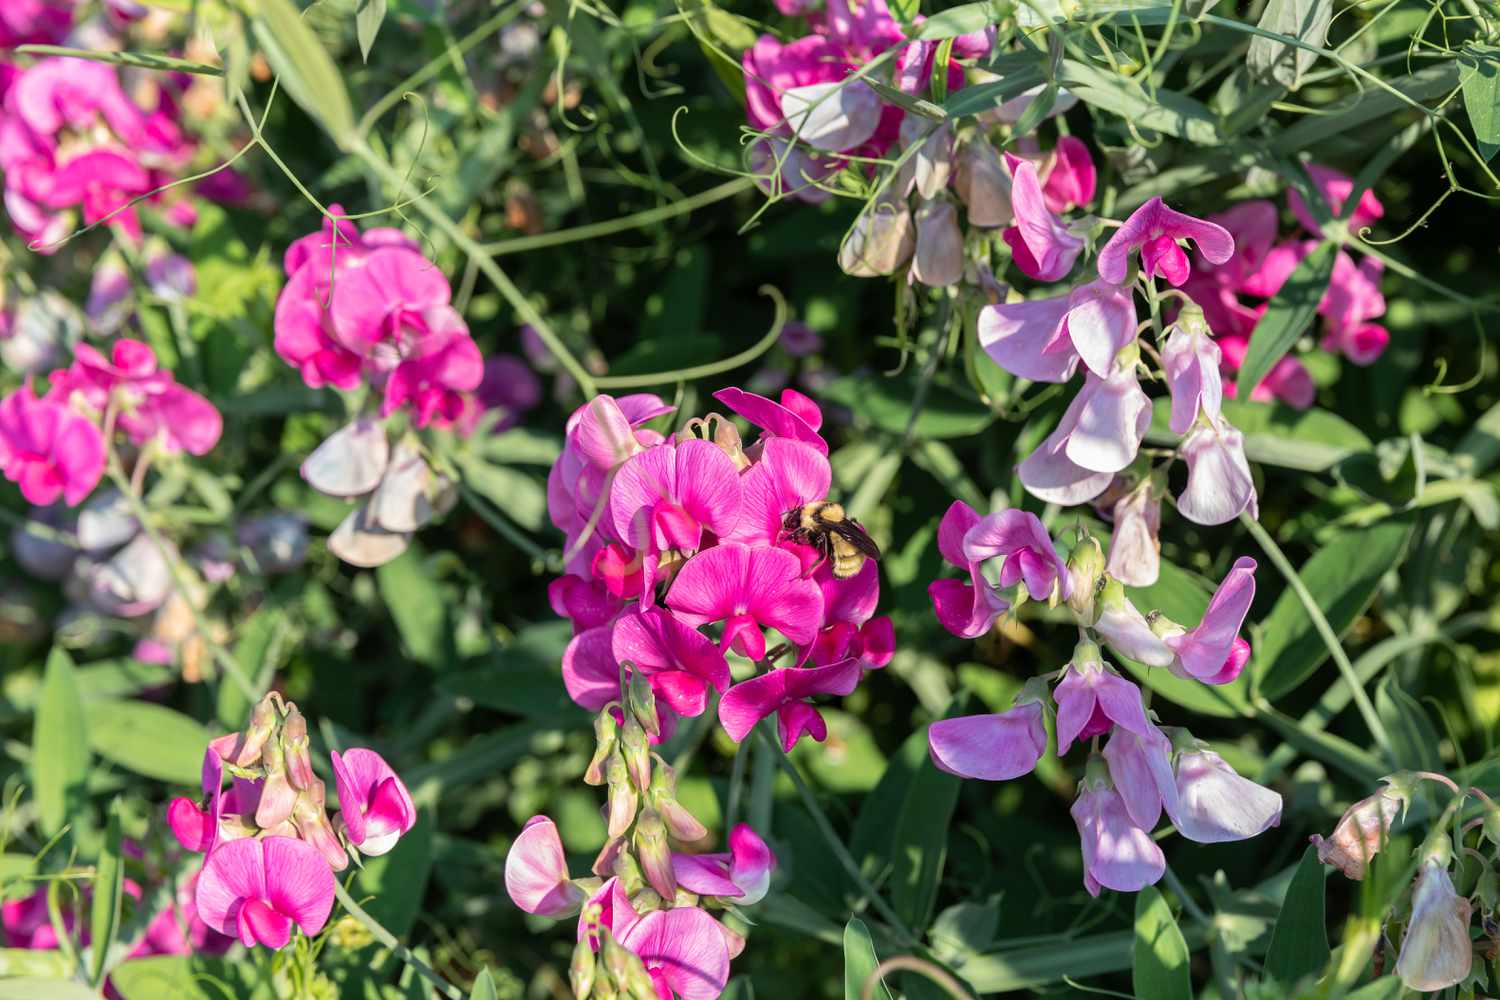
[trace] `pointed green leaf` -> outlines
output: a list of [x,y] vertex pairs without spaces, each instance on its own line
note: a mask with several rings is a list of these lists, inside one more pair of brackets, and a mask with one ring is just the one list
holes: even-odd
[[1328,962],[1330,955],[1325,919],[1325,882],[1327,870],[1318,859],[1316,848],[1307,847],[1289,886],[1274,928],[1265,963],[1266,972],[1284,985],[1290,986],[1302,979],[1320,972]]
[[[1333,12],[1333,0],[1270,0],[1256,27],[1316,46],[1324,44]],[[1245,59],[1252,73],[1259,78],[1272,80],[1294,91],[1319,57],[1319,53],[1262,35],[1255,35],[1251,39]]]
[[91,982],[96,986],[101,985],[108,970],[109,953],[118,932],[121,916],[124,868],[122,851],[123,837],[120,818],[120,800],[116,799],[111,805],[103,844],[96,868],[90,914]]
[[387,13],[387,0],[363,0],[355,15],[357,40],[361,51],[362,60],[366,62],[373,44]]
[[[1393,518],[1366,528],[1344,532],[1336,535],[1301,567],[1298,574],[1338,636],[1345,634],[1370,604],[1385,573],[1398,565],[1412,530],[1409,518]],[[1289,586],[1282,591],[1268,615],[1260,622],[1261,641],[1253,651],[1252,668],[1258,673],[1261,694],[1273,701],[1303,684],[1330,653],[1295,592]]]
[[[869,930],[862,920],[856,917],[850,919],[844,930],[844,964],[845,1000],[861,1000],[865,983],[874,972],[879,964]],[[872,996],[890,1000],[890,992],[882,980]]]
[[291,0],[257,0],[254,24],[255,34],[281,84],[306,112],[319,121],[342,148],[355,140],[355,123],[350,100],[341,75],[325,48]]
[[1324,242],[1300,263],[1268,305],[1265,312],[1253,331],[1237,381],[1238,385],[1255,387],[1306,331],[1315,317],[1317,308],[1328,288],[1337,250],[1336,244]]
[[88,746],[101,757],[134,773],[175,785],[194,786],[200,783],[203,755],[211,736],[207,729],[191,718],[175,710],[149,702],[131,700],[102,699],[87,701]]
[[1480,153],[1488,161],[1500,147],[1500,47],[1470,41],[1459,56],[1464,105],[1477,140]]
[[79,983],[66,980],[32,978],[0,979],[0,1000],[98,1000],[98,993]]
[[1421,770],[1441,770],[1442,762],[1438,752],[1438,734],[1431,720],[1419,702],[1399,686],[1393,673],[1388,674],[1377,688],[1375,703],[1376,710],[1389,738],[1393,765],[1399,768]]
[[445,603],[437,582],[430,573],[424,553],[414,545],[399,557],[378,567],[376,573],[378,588],[394,620],[406,651],[411,658],[434,669],[443,669],[453,661],[452,632]]
[[62,648],[55,648],[48,658],[33,731],[31,768],[37,807],[42,828],[48,835],[56,832],[85,805],[85,784],[89,765],[88,744],[83,707],[71,658]]
[[1192,1000],[1193,996],[1189,971],[1189,953],[1187,944],[1167,903],[1158,890],[1148,886],[1137,895],[1135,913],[1132,977],[1134,993],[1139,1000]]
[[491,971],[486,967],[479,974],[470,993],[470,1000],[498,1000],[498,994]]

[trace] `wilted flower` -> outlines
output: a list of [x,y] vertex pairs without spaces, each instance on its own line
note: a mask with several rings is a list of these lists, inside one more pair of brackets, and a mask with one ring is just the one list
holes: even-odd
[[1314,834],[1310,839],[1317,848],[1319,861],[1339,868],[1346,877],[1356,881],[1363,880],[1369,862],[1386,844],[1392,823],[1404,811],[1410,796],[1400,787],[1387,778],[1386,787],[1349,807],[1342,816],[1328,840]]
[[1430,857],[1423,861],[1413,889],[1411,914],[1396,963],[1396,973],[1407,988],[1425,992],[1438,991],[1461,983],[1468,978],[1473,964],[1473,948],[1469,933],[1471,906],[1469,900],[1457,893],[1443,861]]

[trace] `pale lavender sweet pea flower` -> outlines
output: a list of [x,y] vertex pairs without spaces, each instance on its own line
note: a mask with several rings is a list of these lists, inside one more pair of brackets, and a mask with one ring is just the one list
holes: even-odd
[[1173,672],[1211,684],[1229,683],[1238,675],[1248,657],[1249,646],[1237,637],[1254,597],[1255,589],[1254,573],[1257,565],[1254,559],[1242,556],[1234,564],[1213,595],[1199,625],[1183,634],[1166,636],[1162,641],[1174,652]]
[[1095,375],[1108,376],[1121,349],[1136,339],[1136,314],[1133,300],[1127,290],[1098,280],[1081,286],[1062,296],[985,306],[978,319],[979,343],[999,366],[1014,375],[1034,381],[1065,382],[1073,376],[1080,358]]
[[1046,749],[1047,740],[1041,701],[1031,701],[1014,707],[1004,713],[975,715],[936,721],[929,727],[928,742],[931,759],[939,770],[962,777],[993,781],[1009,780],[1031,772]]
[[1253,480],[1245,454],[1242,434],[1221,417],[1216,420],[1200,421],[1179,445],[1179,453],[1188,463],[1188,479],[1186,487],[1177,499],[1178,510],[1191,521],[1208,526],[1226,523],[1246,511],[1253,518],[1258,518],[1258,502]]
[[1160,559],[1159,535],[1161,511],[1161,497],[1154,483],[1148,478],[1114,502],[1111,512],[1113,525],[1107,570],[1112,577],[1129,586],[1144,587],[1155,583],[1159,575]]
[[1084,865],[1084,884],[1090,894],[1097,897],[1102,887],[1124,892],[1135,892],[1158,881],[1165,872],[1165,858],[1150,834],[1132,821],[1122,798],[1103,773],[1102,761],[1091,761],[1088,775],[1080,785],[1078,797],[1070,810],[1079,832]]
[[1175,796],[1165,800],[1167,811],[1174,825],[1183,836],[1198,843],[1216,843],[1249,839],[1279,824],[1283,802],[1277,793],[1239,775],[1217,754],[1199,745],[1197,749],[1184,750],[1176,757]]
[[1163,367],[1171,398],[1171,412],[1169,427],[1174,434],[1186,434],[1201,415],[1211,421],[1220,419],[1223,391],[1220,373],[1221,351],[1211,336],[1199,310],[1195,307],[1185,307],[1162,346]]
[[1146,831],[1153,830],[1165,805],[1170,816],[1176,808],[1177,793],[1171,763],[1171,742],[1155,725],[1148,725],[1143,735],[1121,727],[1114,728],[1102,754],[1107,764],[1111,780],[1132,822]]
[[575,911],[584,898],[584,892],[569,880],[562,845],[555,825],[551,819],[541,815],[530,818],[506,855],[505,880],[507,892],[514,903],[525,912],[556,918],[567,915]]
[[1097,646],[1086,641],[1080,642],[1064,677],[1054,690],[1053,696],[1057,706],[1056,735],[1059,756],[1065,754],[1075,739],[1086,739],[1106,732],[1117,725],[1145,739],[1154,728],[1146,717],[1139,688],[1104,664]]
[[1119,580],[1109,580],[1096,602],[1099,612],[1093,628],[1114,650],[1124,656],[1148,666],[1170,666],[1176,656],[1126,595]]
[[1044,501],[1069,506],[1091,501],[1108,487],[1116,473],[1131,463],[1151,421],[1150,401],[1140,389],[1132,370],[1124,367],[1107,381],[1089,373],[1083,388],[1068,406],[1057,428],[1016,468],[1022,483],[1031,494]]
[[1116,284],[1126,284],[1130,254],[1139,249],[1141,253],[1143,274],[1148,277],[1159,274],[1174,286],[1181,286],[1189,277],[1190,267],[1186,253],[1177,243],[1177,239],[1190,239],[1196,244],[1201,255],[1212,264],[1224,264],[1234,253],[1234,238],[1222,226],[1178,212],[1166,206],[1160,197],[1153,197],[1130,215],[1100,251],[1097,261],[1099,277]]

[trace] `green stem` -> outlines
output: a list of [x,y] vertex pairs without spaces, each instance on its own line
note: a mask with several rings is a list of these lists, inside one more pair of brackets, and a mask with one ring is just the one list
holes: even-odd
[[481,245],[493,256],[522,252],[592,239],[639,228],[690,213],[700,208],[734,196],[753,187],[753,180],[749,178],[737,178],[710,189],[665,205],[612,219],[549,233],[497,241]]
[[465,1000],[463,992],[447,981],[396,939],[394,935],[356,903],[341,883],[335,879],[335,896],[346,912],[366,927],[380,944],[410,966],[419,975],[430,982],[442,995],[450,1000]]
[[794,765],[764,728],[757,727],[756,733],[793,783],[810,815],[841,865],[854,881],[870,904],[907,944],[914,945],[918,942],[912,931],[867,879],[828,819],[813,793]]
[[27,44],[16,47],[14,51],[18,54],[67,57],[167,72],[183,72],[196,75],[223,76],[223,70],[219,67],[171,57],[152,54],[79,49],[61,46],[37,44]]
[[558,564],[555,556],[550,554],[504,518],[468,486],[460,481],[459,489],[467,504],[493,529],[530,556],[550,569],[556,569]]
[[780,336],[787,318],[787,306],[784,298],[774,286],[764,285],[758,290],[763,294],[771,296],[775,303],[776,311],[772,326],[762,338],[749,348],[730,357],[719,361],[670,371],[636,376],[600,377],[593,382],[599,388],[615,389],[649,387],[669,382],[684,381],[712,376],[735,369],[755,359],[771,348]]
[[1352,664],[1323,612],[1290,562],[1266,530],[1253,518],[1243,512],[1238,518],[1255,539],[1270,560],[1282,574],[1299,599],[1337,666],[1367,727],[1379,746],[1389,755],[1389,738]]

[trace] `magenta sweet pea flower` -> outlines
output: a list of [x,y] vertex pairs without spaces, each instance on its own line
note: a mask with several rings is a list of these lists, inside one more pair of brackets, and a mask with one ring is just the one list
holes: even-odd
[[1066,600],[1071,592],[1071,580],[1065,563],[1058,554],[1046,529],[1033,513],[1011,508],[984,516],[964,533],[962,545],[976,588],[984,582],[979,569],[993,559],[1000,559],[998,587],[1007,589],[1024,582],[1028,597],[1037,600]]
[[970,562],[964,548],[964,541],[969,531],[981,522],[981,516],[963,501],[954,501],[945,513],[938,530],[938,548],[946,562],[969,573],[969,581],[942,577],[929,585],[929,595],[940,623],[953,634],[963,638],[975,638],[986,633],[1010,605],[979,573],[977,567]]
[[1179,452],[1188,464],[1188,483],[1177,499],[1178,510],[1191,521],[1205,525],[1215,525],[1228,522],[1244,512],[1258,518],[1258,502],[1253,479],[1244,452],[1243,435],[1221,418],[1217,420],[1200,421],[1179,445]]
[[[1345,204],[1353,192],[1353,179],[1335,169],[1315,164],[1308,164],[1306,169],[1334,219],[1340,218],[1344,212]],[[1382,217],[1384,213],[1383,206],[1372,190],[1366,188],[1347,223],[1350,229],[1357,233]],[[1322,236],[1322,231],[1306,202],[1295,188],[1287,187],[1287,205],[1306,230],[1316,236]]]
[[357,266],[338,276],[333,283],[330,311],[333,321],[332,334],[345,348],[362,357],[368,357],[382,342],[398,344],[406,337],[429,330],[430,318],[448,308],[451,292],[447,278],[418,252],[404,247],[381,247],[365,255]]
[[218,838],[220,820],[223,808],[223,761],[215,750],[211,747],[205,751],[201,773],[202,799],[204,804],[202,808],[187,798],[180,797],[173,800],[168,807],[167,822],[175,837],[186,850],[205,854],[211,851]]
[[103,475],[105,460],[105,443],[99,427],[51,398],[37,399],[28,382],[0,401],[0,466],[6,478],[16,483],[26,501],[39,506],[49,505],[61,498],[70,506],[76,506],[91,493]]
[[290,941],[293,924],[312,937],[325,926],[334,898],[333,872],[317,850],[301,840],[278,835],[262,838],[234,840],[217,846],[206,860],[198,881],[195,900],[199,916],[213,929],[239,939],[246,948],[258,943],[277,950]]
[[0,47],[9,48],[23,44],[60,43],[65,37],[73,21],[74,3],[70,0],[12,0],[0,8]]
[[[1012,173],[1012,206],[1015,218],[1014,224],[1003,231],[1002,236],[1012,250],[1015,263],[1023,273],[1039,281],[1054,282],[1068,274],[1084,246],[1083,239],[1072,234],[1047,205],[1035,164],[1006,153],[1006,162]],[[1111,279],[1116,284],[1122,284],[1123,280]]]
[[1141,828],[1132,821],[1119,794],[1095,765],[1091,765],[1089,775],[1080,785],[1078,797],[1070,810],[1079,831],[1084,864],[1084,884],[1090,895],[1097,897],[1103,887],[1123,892],[1135,892],[1158,881],[1165,872],[1165,858],[1148,831]]
[[416,808],[403,782],[379,754],[369,749],[353,748],[340,755],[336,750],[331,755],[342,821],[350,842],[366,856],[378,856],[389,852],[403,835],[411,830],[417,819]]
[[613,625],[610,641],[611,656],[618,663],[629,663],[644,674],[650,682],[654,695],[680,716],[696,717],[705,710],[709,686],[723,693],[730,683],[730,671],[723,654],[710,639],[662,609],[654,608],[641,612],[630,612],[620,617]]
[[748,823],[738,823],[728,836],[730,852],[710,854],[672,854],[673,873],[679,886],[699,895],[716,896],[733,899],[739,905],[753,905],[763,899],[769,889],[771,874],[776,866],[776,856]]
[[823,420],[821,409],[808,396],[791,389],[783,389],[779,402],[730,386],[713,394],[714,398],[761,430],[763,440],[767,441],[774,438],[788,438],[810,446],[826,457],[829,446],[819,433]]
[[864,668],[858,660],[851,658],[832,665],[819,667],[780,667],[736,684],[720,699],[719,719],[729,736],[740,743],[761,720],[776,712],[780,738],[784,751],[789,752],[803,734],[809,735],[818,743],[827,738],[827,723],[807,699],[821,695],[847,696],[856,688],[864,673]]
[[381,408],[381,416],[387,416],[403,406],[411,406],[417,426],[448,426],[462,419],[468,403],[467,394],[479,387],[484,376],[484,359],[462,321],[453,310],[441,310],[434,317],[433,330],[410,338],[407,354],[388,376]]
[[939,770],[962,777],[993,781],[1009,780],[1030,773],[1046,749],[1047,739],[1041,701],[1030,701],[1016,706],[1003,713],[978,715],[942,720],[932,723],[928,732],[929,753],[934,764]]
[[1174,825],[1183,836],[1198,843],[1216,843],[1249,839],[1279,824],[1282,807],[1281,797],[1273,791],[1238,775],[1219,755],[1201,747],[1181,752],[1177,758],[1175,776],[1175,797],[1167,801],[1168,813]]
[[1357,266],[1347,252],[1338,251],[1328,289],[1317,309],[1324,318],[1326,332],[1321,345],[1326,350],[1343,354],[1356,364],[1368,365],[1380,356],[1389,340],[1389,334],[1383,326],[1368,322],[1385,314],[1386,304],[1380,288],[1384,267],[1383,262],[1371,257],[1364,257]]
[[1254,574],[1257,564],[1253,558],[1240,557],[1212,596],[1199,626],[1179,635],[1167,636],[1163,641],[1176,655],[1174,671],[1210,684],[1230,683],[1238,674],[1249,655],[1249,646],[1237,636],[1254,598],[1255,588]]
[[575,912],[584,897],[584,892],[568,879],[566,860],[556,827],[552,820],[544,816],[533,816],[525,825],[506,856],[505,881],[507,892],[516,906],[529,913],[556,918]]
[[752,545],[775,544],[785,536],[784,521],[787,513],[815,501],[825,499],[831,486],[832,474],[827,457],[811,445],[785,437],[771,437],[761,445],[759,459],[742,475],[738,521],[722,539]]
[[640,958],[661,1000],[715,1000],[722,992],[728,980],[730,959],[728,948],[718,922],[703,910],[688,906],[649,912],[618,935],[618,942]]
[[1047,208],[1054,213],[1059,214],[1091,202],[1094,196],[1097,178],[1096,170],[1086,143],[1074,136],[1066,135],[1059,137],[1052,154],[1050,168],[1047,172],[1043,190]]
[[568,618],[573,624],[575,635],[612,621],[624,606],[624,602],[610,594],[608,590],[601,582],[574,575],[566,575],[553,580],[548,586],[549,604],[558,616]]
[[171,372],[158,367],[154,351],[145,343],[126,338],[115,342],[108,359],[89,344],[76,344],[74,363],[69,368],[52,376],[53,393],[97,414],[104,414],[112,401],[118,409],[116,424],[137,446],[153,442],[169,455],[184,451],[196,455],[206,454],[215,447],[222,433],[222,417],[206,398],[178,384]]
[[1120,726],[1142,738],[1147,738],[1153,728],[1146,717],[1139,688],[1106,666],[1099,657],[1098,649],[1092,643],[1081,642],[1064,677],[1054,690],[1053,696],[1057,706],[1056,735],[1059,756],[1065,754],[1075,739],[1085,739],[1107,732],[1114,726]]
[[1136,339],[1136,312],[1132,296],[1124,288],[1095,280],[1061,296],[985,306],[980,313],[978,324],[979,343],[999,366],[1014,375],[1034,381],[1066,382],[1073,376],[1080,358],[1093,373],[1103,376],[1112,371],[1119,352]]
[[[1278,360],[1262,380],[1250,393],[1248,398],[1253,401],[1263,402],[1277,399],[1297,409],[1306,409],[1312,405],[1316,396],[1316,385],[1305,365],[1297,358],[1289,354]],[[1217,341],[1221,354],[1224,370],[1229,372],[1238,371],[1248,351],[1249,336],[1234,334],[1219,337]],[[1224,384],[1224,393],[1231,398],[1242,398],[1242,391],[1235,382]]]
[[1130,215],[1100,251],[1097,262],[1099,277],[1114,284],[1123,284],[1127,281],[1130,255],[1137,249],[1141,251],[1142,273],[1148,278],[1158,274],[1175,286],[1181,286],[1189,277],[1190,269],[1187,255],[1177,243],[1178,239],[1191,239],[1197,246],[1200,254],[1210,263],[1223,264],[1234,254],[1234,238],[1222,226],[1178,212],[1166,206],[1160,197],[1153,197]]
[[754,660],[765,656],[766,644],[762,628],[774,627],[793,643],[806,646],[816,636],[823,616],[822,594],[816,583],[803,575],[800,560],[790,552],[777,548],[749,547],[736,543],[723,543],[693,556],[680,570],[668,594],[667,603],[679,619],[692,626],[724,621],[721,649],[732,649]]

